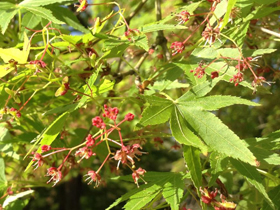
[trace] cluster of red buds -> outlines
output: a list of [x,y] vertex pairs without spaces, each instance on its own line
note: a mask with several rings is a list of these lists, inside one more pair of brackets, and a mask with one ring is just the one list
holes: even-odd
[[[46,158],[58,153],[68,151],[68,153],[63,160],[59,167],[55,167],[53,166],[47,170],[46,176],[50,176],[51,177],[47,183],[54,182],[54,186],[62,179],[63,175],[62,170],[65,166],[65,163],[72,153],[75,151],[75,156],[79,158],[76,162],[78,164],[85,159],[90,159],[91,157],[96,155],[92,150],[101,143],[105,141],[109,141],[121,148],[114,153],[112,153],[108,147],[109,152],[107,156],[97,171],[89,170],[85,176],[87,176],[86,180],[90,184],[94,182],[96,187],[101,183],[101,177],[99,173],[104,164],[110,159],[114,158],[113,159],[117,161],[116,166],[117,170],[119,169],[120,163],[128,167],[132,170],[132,177],[136,185],[138,186],[138,180],[141,179],[145,182],[142,177],[146,171],[141,168],[135,169],[135,159],[139,160],[138,156],[140,156],[144,153],[139,150],[143,148],[139,145],[141,144],[124,145],[122,138],[121,131],[119,127],[121,124],[127,121],[131,121],[134,119],[134,115],[131,113],[126,114],[123,120],[117,123],[117,119],[119,111],[119,109],[115,107],[114,108],[104,105],[104,112],[101,117],[97,116],[92,119],[92,125],[100,129],[95,135],[89,134],[85,137],[85,141],[78,145],[71,148],[53,148],[49,145],[42,145],[40,149],[36,152],[32,158],[34,170],[40,167],[47,162]],[[119,134],[119,142],[108,137],[113,131],[117,131]],[[103,118],[107,118],[114,121],[114,124],[105,123]]]
[[194,70],[190,70],[191,73],[194,73],[194,76],[197,76],[197,78],[202,78],[205,74],[205,67],[203,67],[204,63],[205,62],[201,62],[197,65],[199,66]]
[[235,203],[226,201],[223,195],[221,194],[220,193],[221,202],[220,202],[215,199],[216,195],[217,197],[218,191],[216,188],[215,191],[209,191],[208,188],[204,188],[203,191],[200,187],[201,197],[202,202],[203,202],[208,205],[212,205],[213,206],[215,210],[234,210],[236,209],[236,205]]
[[234,76],[233,74],[233,78],[230,79],[230,83],[231,82],[235,83],[235,86],[239,86],[237,85],[244,80],[243,73],[241,72],[236,73]]

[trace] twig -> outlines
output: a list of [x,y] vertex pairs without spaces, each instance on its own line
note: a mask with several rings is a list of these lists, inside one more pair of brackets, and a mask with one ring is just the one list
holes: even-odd
[[142,0],[141,2],[133,12],[131,13],[130,14],[126,19],[127,23],[129,24],[131,20],[142,8],[147,1],[148,0]]
[[[163,31],[161,30],[162,31],[158,31],[158,35],[156,39],[156,44],[161,46],[162,48],[164,53],[163,54],[166,60],[170,60],[170,55],[169,51],[167,47],[167,40],[164,35]],[[162,19],[161,6],[161,0],[156,0],[155,3],[156,15],[157,21],[160,21]]]

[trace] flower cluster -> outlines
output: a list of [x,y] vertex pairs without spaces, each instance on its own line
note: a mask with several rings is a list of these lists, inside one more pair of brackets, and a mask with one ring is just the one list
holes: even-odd
[[179,21],[178,25],[179,24],[183,24],[188,21],[190,17],[190,13],[189,12],[184,10],[185,11],[181,11],[178,15],[177,13],[176,18],[177,16],[176,21]]
[[[101,117],[97,116],[92,119],[92,125],[96,127],[102,129],[94,135],[90,134],[90,133],[85,137],[83,142],[78,145],[71,148],[54,148],[49,145],[42,145],[40,149],[41,153],[36,152],[32,158],[34,170],[48,162],[49,158],[45,158],[55,154],[63,152],[68,151],[68,153],[63,160],[59,167],[50,167],[47,172],[47,176],[51,177],[47,183],[54,182],[53,186],[57,184],[62,178],[62,172],[66,162],[70,163],[69,169],[74,164],[80,164],[84,159],[88,159],[97,154],[93,152],[93,149],[101,143],[105,141],[109,141],[115,145],[122,147],[114,153],[110,152],[110,148],[108,148],[109,152],[107,156],[101,165],[98,170],[89,170],[85,176],[87,176],[86,181],[89,180],[89,184],[95,181],[95,186],[98,187],[101,181],[101,177],[99,173],[104,164],[110,159],[114,158],[117,162],[117,169],[119,169],[120,163],[124,164],[124,165],[129,167],[132,171],[132,176],[138,187],[138,179],[142,177],[146,171],[141,168],[134,170],[135,166],[135,159],[138,160],[140,159],[136,156],[141,156],[144,152],[140,151],[141,147],[140,144],[124,145],[122,138],[121,131],[119,127],[122,123],[131,121],[134,119],[134,115],[131,113],[126,114],[123,120],[116,124],[116,120],[119,113],[119,109],[115,107],[114,108],[104,105],[104,112]],[[120,143],[117,141],[109,138],[109,136],[115,129],[119,134],[120,139]],[[106,129],[107,124],[103,121],[102,117],[110,119],[114,121],[114,125],[108,124],[108,129]],[[75,157],[80,158],[75,162]],[[74,155],[70,154],[75,151]]]
[[146,172],[146,170],[145,170],[140,167],[136,170],[134,172],[133,170],[132,177],[134,181],[138,188],[139,186],[138,181],[140,177],[145,183],[146,183],[141,176],[145,176],[144,175]]
[[172,43],[170,48],[172,49],[172,56],[173,56],[179,53],[182,53],[185,48],[184,44],[183,42],[179,42],[177,41]]
[[101,117],[98,116],[92,119],[92,125],[96,127],[101,129],[105,129],[106,127],[106,125]]
[[142,147],[138,144],[133,144],[132,146],[130,145],[124,146],[123,145],[121,149],[116,151],[116,153],[114,157],[115,160],[118,160],[117,169],[119,169],[119,167],[120,163],[125,164],[129,163],[128,162],[128,161],[132,164],[132,168],[136,167],[134,166],[135,162],[133,158],[137,158],[136,154],[137,155],[141,156],[143,152],[142,152],[138,150],[139,148],[142,149]]
[[233,78],[230,79],[230,83],[231,82],[235,83],[235,86],[239,86],[237,85],[244,80],[243,75],[243,73],[241,72],[236,73],[234,76],[233,74]]
[[219,39],[220,29],[221,28],[216,27],[218,28],[214,28],[210,26],[208,26],[202,33],[202,38],[203,36],[206,41],[205,46],[208,42],[210,45],[210,46],[214,43],[216,39]]
[[194,73],[194,76],[197,76],[197,78],[202,78],[205,74],[205,67],[203,67],[204,63],[202,62],[200,62],[198,66],[195,70],[190,70],[191,73]]
[[103,117],[106,117],[115,121],[119,112],[119,109],[116,107],[113,108],[109,107],[105,104],[104,106],[104,110]]
[[218,193],[218,191],[216,188],[215,191],[209,191],[208,188],[204,188],[203,191],[200,187],[201,197],[202,202],[203,202],[208,205],[212,205],[213,206],[215,210],[235,210],[236,206],[236,204],[235,203],[226,201],[223,195],[221,194],[220,193],[221,202],[220,202],[215,199]]

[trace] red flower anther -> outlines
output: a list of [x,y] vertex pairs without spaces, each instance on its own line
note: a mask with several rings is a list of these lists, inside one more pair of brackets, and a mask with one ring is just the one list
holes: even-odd
[[272,82],[267,82],[265,78],[261,76],[254,78],[253,83],[252,81],[252,85],[254,88],[254,92],[252,93],[255,93],[257,86],[263,86],[263,83],[266,83],[267,85],[271,85]]
[[87,0],[79,0],[80,5],[76,6],[77,8],[78,6],[77,12],[81,12],[85,10],[88,6],[88,4]]
[[199,66],[194,70],[189,71],[192,73],[195,72],[194,75],[195,76],[197,76],[197,78],[202,78],[205,74],[205,68],[201,67],[203,66]]
[[90,180],[88,183],[88,184],[92,184],[90,183],[95,182],[95,187],[98,187],[100,183],[101,177],[99,174],[92,170],[91,171],[87,171],[89,172],[84,176],[88,176],[85,181]]
[[214,202],[215,206],[214,205],[215,210],[235,210],[237,205],[235,203],[226,201],[224,198],[224,197],[221,193],[220,197],[222,202]]
[[41,148],[42,153],[46,152],[52,149],[50,145],[42,145]]
[[175,20],[180,22],[177,24],[182,24],[188,21],[190,17],[190,13],[186,11],[181,11],[180,13],[176,15],[177,19]]
[[91,156],[96,155],[96,154],[92,152],[92,150],[87,147],[82,147],[84,148],[80,148],[77,152],[76,150],[75,156],[78,156],[82,158],[78,161],[78,163],[82,161],[81,160],[85,158],[85,159],[89,159]]
[[172,49],[172,56],[176,55],[178,53],[182,53],[185,48],[184,44],[183,42],[179,42],[177,41],[172,43],[170,48]]
[[106,127],[106,125],[103,121],[101,117],[98,116],[92,119],[92,125],[96,127],[101,129],[105,129]]
[[128,113],[127,115],[126,113],[125,120],[130,121],[132,121],[134,119],[134,115],[132,113]]
[[106,117],[111,119],[115,121],[119,112],[119,109],[116,107],[113,108],[109,107],[105,104],[104,106],[104,110],[103,117]]
[[29,64],[33,64],[37,66],[37,68],[46,68],[47,64],[46,66],[46,63],[40,60],[33,60],[35,61],[30,61]]
[[244,80],[243,75],[243,73],[239,72],[236,74],[232,76],[234,77],[229,80],[230,82],[234,82],[236,87],[237,85],[238,87],[238,84]]
[[210,204],[212,202],[216,201],[215,198],[217,195],[218,191],[216,188],[215,191],[208,191],[208,188],[204,188],[203,191],[201,187],[200,188],[202,202],[207,203],[205,204]]
[[89,147],[93,146],[95,143],[95,139],[91,137],[93,136],[90,134],[89,134],[86,139],[86,146]]
[[212,73],[211,71],[211,78],[213,79],[219,76],[219,73],[217,71],[213,71]]
[[62,179],[62,175],[61,171],[54,167],[49,168],[47,171],[47,175],[45,176],[51,176],[50,180],[47,182],[47,184],[51,182],[52,181],[54,181],[54,185],[52,186],[54,186]]
[[136,169],[138,170],[133,171],[132,176],[132,177],[134,181],[137,186],[138,188],[139,186],[138,181],[140,177],[144,182],[144,180],[139,176],[144,176],[144,175],[146,172],[146,170],[145,170],[140,167],[141,168]]
[[203,36],[206,41],[205,46],[208,42],[211,46],[215,41],[217,39],[219,39],[220,30],[219,28],[215,28],[214,30],[214,28],[210,26],[211,27],[207,27],[202,33],[202,38]]
[[119,167],[120,163],[125,164],[126,164],[128,160],[132,165],[133,168],[135,163],[133,159],[134,158],[138,159],[136,155],[141,155],[144,153],[138,150],[140,147],[140,149],[142,148],[139,144],[135,144],[131,146],[130,145],[126,146],[123,146],[120,150],[116,151],[116,153],[114,157],[115,160],[118,160],[117,169],[119,169]]
[[34,162],[35,162],[33,165],[34,168],[35,166],[34,170],[35,170],[39,167],[43,165],[44,161],[43,160],[43,156],[42,158],[41,154],[37,153],[36,152],[32,160]]

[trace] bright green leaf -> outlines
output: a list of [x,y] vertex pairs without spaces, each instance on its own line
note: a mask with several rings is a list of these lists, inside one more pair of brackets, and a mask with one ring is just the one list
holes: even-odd
[[[269,190],[268,194],[274,204],[276,208],[276,209],[280,209],[280,185],[278,185],[278,186],[274,188],[270,191]],[[263,208],[260,210],[273,210],[270,205],[265,201],[267,200],[264,200]]]
[[200,193],[199,188],[202,187],[202,169],[200,159],[200,150],[197,149],[191,146],[184,146],[184,159],[186,163],[192,180],[197,191],[198,195],[200,195]]
[[[0,48],[0,57],[5,61],[3,62],[7,63],[12,59],[13,59],[19,63],[19,64],[23,64],[27,62],[28,56],[30,51],[30,47],[29,40],[26,34],[24,36],[24,43],[23,50],[20,50],[16,48],[12,48],[4,49]],[[1,71],[2,72],[4,70],[0,69]],[[6,75],[6,71],[5,73],[4,73]],[[2,74],[1,72],[0,74],[2,75]]]
[[190,100],[192,100],[196,98],[204,96],[212,90],[219,80],[219,78],[215,78],[212,82],[208,81],[206,81],[195,86],[186,93],[180,97],[177,101],[177,102],[182,103],[186,102]]
[[30,6],[32,7],[36,7],[52,4],[58,3],[69,2],[75,2],[77,1],[69,0],[26,0],[22,1],[19,5],[19,6],[30,7]]
[[159,192],[160,188],[160,186],[153,185],[150,187],[148,187],[137,193],[131,196],[129,200],[123,208],[126,210],[131,210],[131,209],[135,210],[139,210],[151,201],[152,201],[152,199],[156,197]]
[[179,102],[179,104],[192,107],[198,107],[198,106],[205,110],[212,111],[217,110],[224,107],[230,106],[235,104],[239,104],[251,106],[259,106],[261,105],[254,102],[248,100],[233,96],[217,95],[214,96],[212,96],[204,97],[200,98],[185,102]]
[[[1,78],[5,76],[14,70],[15,70],[15,68],[11,68],[9,64],[5,64],[7,65],[0,65],[0,78]],[[1,52],[1,48],[0,50]]]
[[[2,158],[0,158],[0,195],[1,197],[4,190],[5,190],[7,186],[7,182],[5,174],[5,166],[4,159]],[[1,126],[0,128],[1,130]]]
[[137,46],[140,47],[146,51],[147,51],[149,50],[148,39],[146,35],[144,34],[142,35],[141,35],[135,39],[132,43],[132,44]]
[[222,30],[227,24],[229,20],[231,12],[234,7],[235,4],[237,0],[229,0],[228,2],[227,9],[226,13],[223,19],[223,23],[220,30]]
[[65,23],[59,20],[53,16],[52,12],[48,9],[41,7],[27,6],[29,7],[22,7],[35,15],[40,17],[57,24],[65,24]]
[[228,163],[228,158],[224,155],[219,154],[221,153],[216,152],[212,152],[210,156],[211,173],[211,177],[209,182],[208,183],[209,188],[211,186],[215,183],[217,178],[218,178],[219,174],[225,170]]
[[[37,136],[35,140],[37,140],[29,151],[25,156],[25,157],[33,150],[36,145],[40,142],[40,145],[51,145],[61,131],[69,114],[69,112],[64,112],[66,113],[61,114],[52,124],[48,126],[48,128],[42,131],[42,133]],[[30,167],[33,162],[31,161],[25,170],[27,171]],[[39,153],[41,153],[41,147],[39,147],[37,151]]]
[[15,4],[8,2],[0,2],[0,10],[5,10],[14,8],[17,6]]
[[[160,191],[164,192],[165,199],[169,199],[167,202],[174,206],[177,206],[182,195],[183,182],[182,181],[182,175],[177,173],[167,172],[147,172],[144,178],[148,183],[142,185],[138,188],[132,190],[122,196],[106,209],[107,210],[111,209],[120,203],[124,201],[129,200],[124,208],[129,210],[132,209],[140,209],[153,199]],[[173,197],[165,198],[168,196],[172,196]],[[129,177],[132,182],[131,176],[129,176]],[[168,192],[166,191],[171,190]]]
[[165,184],[163,189],[162,194],[165,199],[170,206],[172,210],[179,210],[180,201],[183,196],[184,188],[184,182],[181,174],[174,174],[173,178]]
[[191,131],[187,122],[183,115],[177,107],[175,107],[172,113],[170,120],[170,126],[172,133],[172,134],[178,142],[182,144],[192,146],[201,149],[204,154],[206,155],[207,153],[207,146],[201,141],[199,137],[198,137]]
[[75,29],[80,31],[84,33],[88,33],[91,32],[82,25],[81,24],[78,19],[74,14],[74,13],[67,8],[56,5],[50,5],[52,6],[47,6],[47,9],[50,9],[55,17],[59,20],[64,22],[69,26],[73,27]]
[[10,195],[6,198],[3,204],[3,206],[4,208],[8,206],[10,204],[14,202],[19,199],[23,199],[21,198],[24,197],[33,193],[35,191],[33,190],[26,190],[28,191],[21,192],[16,194]]
[[247,181],[253,185],[264,197],[265,199],[272,208],[274,209],[274,205],[267,193],[265,188],[262,183],[262,179],[260,175],[255,167],[248,164],[234,159],[230,159],[230,160],[233,165],[241,175],[243,175]]
[[5,11],[0,10],[0,25],[2,34],[4,34],[5,33],[12,18],[16,15],[18,11],[16,9],[14,10],[8,9],[10,10],[5,10]]
[[[143,117],[141,119],[139,123],[140,124],[143,126],[160,124],[165,123],[170,117],[171,113],[173,109],[173,104],[171,100],[170,102],[163,106],[148,106],[144,111],[142,114]],[[166,101],[168,101],[167,99]]]
[[178,107],[187,121],[190,125],[196,132],[206,143],[209,147],[216,151],[228,156],[238,159],[251,164],[252,165],[256,165],[256,159],[250,151],[238,136],[234,133],[225,125],[213,114],[206,111],[201,110],[197,108],[192,108],[179,105]]

